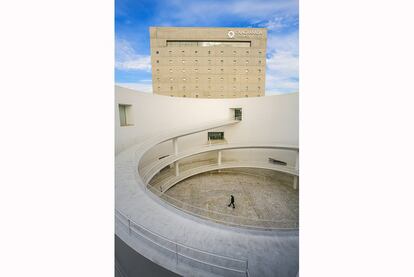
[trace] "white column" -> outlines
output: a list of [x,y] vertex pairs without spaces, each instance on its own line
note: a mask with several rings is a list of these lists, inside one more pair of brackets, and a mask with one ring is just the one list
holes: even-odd
[[178,153],[178,138],[175,138],[171,141],[173,142],[174,154],[175,155],[179,154]]
[[175,165],[175,175],[178,176],[179,176],[179,164],[177,160],[174,165]]
[[218,158],[218,165],[221,165],[222,159],[222,155],[221,151],[218,151],[217,160]]
[[294,176],[293,185],[293,187],[296,191],[298,188],[298,177],[296,176]]
[[295,165],[295,169],[298,170],[299,168],[299,151],[296,151],[296,156]]

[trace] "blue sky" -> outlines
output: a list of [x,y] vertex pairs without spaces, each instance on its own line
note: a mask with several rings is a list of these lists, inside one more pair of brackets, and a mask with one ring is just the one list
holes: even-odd
[[266,95],[296,92],[299,90],[299,59],[298,30],[299,26],[298,5],[298,0],[259,0],[219,1],[215,0],[195,1],[169,0],[150,1],[146,0],[115,0],[115,82],[120,85],[151,93],[151,76],[149,26],[206,27],[268,27],[268,34],[266,88]]

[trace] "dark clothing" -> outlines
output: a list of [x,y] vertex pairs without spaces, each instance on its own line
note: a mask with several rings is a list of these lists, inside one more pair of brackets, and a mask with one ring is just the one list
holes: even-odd
[[234,200],[234,197],[235,196],[231,195],[231,200],[229,205],[228,206],[229,208],[232,204],[233,208],[235,208]]

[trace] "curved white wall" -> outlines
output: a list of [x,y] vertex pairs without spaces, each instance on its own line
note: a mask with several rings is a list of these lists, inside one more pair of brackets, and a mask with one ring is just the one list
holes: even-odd
[[[249,98],[223,99],[202,99],[170,97],[144,93],[116,86],[115,91],[115,115],[116,153],[135,143],[139,142],[152,135],[171,129],[186,129],[190,127],[211,122],[230,119],[230,108],[242,108],[243,120],[239,123],[226,127],[215,129],[219,131],[224,131],[227,142],[232,143],[272,143],[298,145],[298,94],[291,94]],[[283,160],[290,165],[294,165],[295,157],[294,153],[288,151],[274,150],[263,151],[253,150],[233,151],[223,151],[223,160],[232,159],[246,160],[251,159],[264,161],[269,157]],[[184,149],[207,143],[207,132],[201,132],[196,134],[183,137],[178,139],[179,149]],[[120,126],[118,104],[125,104],[132,105],[133,126]],[[166,142],[149,151],[144,160],[156,159],[161,156],[171,154],[173,150],[171,142]],[[209,157],[214,157],[215,153],[210,153]]]

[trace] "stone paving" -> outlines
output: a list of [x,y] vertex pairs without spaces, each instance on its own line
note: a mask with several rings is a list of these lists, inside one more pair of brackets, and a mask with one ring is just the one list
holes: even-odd
[[[234,169],[220,172],[203,173],[189,178],[179,183],[167,191],[161,198],[179,207],[192,213],[211,220],[228,225],[241,225],[272,228],[297,228],[299,218],[299,195],[298,190],[293,190],[293,177],[287,174],[261,169]],[[235,198],[235,204],[236,208],[228,207],[231,193]]]

